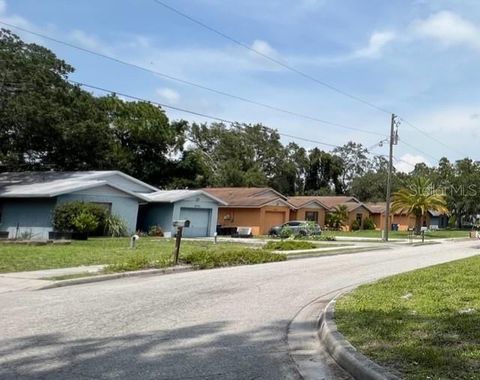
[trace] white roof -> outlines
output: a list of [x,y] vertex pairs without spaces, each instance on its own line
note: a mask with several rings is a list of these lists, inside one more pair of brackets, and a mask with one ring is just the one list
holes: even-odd
[[156,188],[118,171],[85,171],[81,172],[14,172],[0,173],[0,198],[21,198],[44,197],[53,197],[64,194],[106,185],[143,200],[147,200],[142,194],[136,193],[108,181],[107,178],[113,175],[119,175],[134,182],[139,183],[153,190],[157,190]]
[[152,193],[143,193],[142,195],[147,198],[150,202],[169,203],[174,203],[178,201],[191,198],[200,195],[207,197],[217,202],[222,205],[226,205],[226,203],[220,199],[202,190],[162,190]]

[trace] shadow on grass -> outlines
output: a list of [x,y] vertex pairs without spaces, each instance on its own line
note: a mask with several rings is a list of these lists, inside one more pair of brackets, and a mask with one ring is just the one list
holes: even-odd
[[276,329],[285,329],[287,321],[279,321],[276,326],[236,334],[226,333],[224,329],[231,325],[226,322],[219,322],[193,325],[186,327],[140,333],[122,334],[116,336],[83,338],[74,338],[75,331],[68,337],[61,334],[53,334],[36,335],[13,339],[2,339],[0,349],[0,379],[7,379],[74,379],[78,378],[85,379],[200,379],[204,378],[239,379],[298,379],[299,375],[294,364],[288,354],[286,342],[271,332]]
[[399,306],[394,310],[389,312],[375,310],[366,310],[351,312],[339,310],[336,316],[339,331],[361,352],[379,364],[388,367],[403,378],[410,379],[480,379],[480,315],[479,311],[466,310],[462,311],[445,310],[440,314],[417,314],[410,309]]

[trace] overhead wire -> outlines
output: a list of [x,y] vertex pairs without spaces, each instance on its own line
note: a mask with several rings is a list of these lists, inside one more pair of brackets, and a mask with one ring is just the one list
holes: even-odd
[[17,29],[21,31],[83,52],[127,66],[146,72],[157,75],[166,79],[214,93],[216,94],[234,99],[278,112],[306,119],[326,125],[334,126],[340,128],[373,135],[384,136],[385,134],[378,132],[334,122],[309,115],[293,111],[272,105],[234,94],[217,89],[194,82],[171,75],[114,57],[109,55],[85,48],[69,42],[65,41],[12,24],[0,20],[0,24]]
[[[242,123],[230,120],[220,117],[187,109],[155,101],[132,95],[122,92],[110,89],[73,80],[69,79],[68,81],[73,84],[82,87],[88,88],[94,90],[101,91],[106,93],[115,94],[128,99],[150,103],[162,107],[184,113],[195,115],[208,119],[236,126],[240,126],[248,123]],[[340,148],[341,146],[325,142],[293,135],[284,133],[269,127],[265,127],[265,128],[275,132],[279,135],[297,140],[304,141],[333,148]]]
[[[172,6],[161,0],[152,0],[157,4],[201,27],[212,32],[233,43],[284,68],[314,82],[333,91],[338,93],[351,99],[364,104],[378,111],[389,114],[393,114],[393,112],[375,104],[369,101],[337,87],[329,83],[319,79],[310,74],[309,74],[294,67],[283,61],[261,51],[217,29]],[[441,140],[417,127],[407,120],[403,118],[401,118],[405,123],[425,136],[453,151],[460,152],[456,149],[446,144]]]

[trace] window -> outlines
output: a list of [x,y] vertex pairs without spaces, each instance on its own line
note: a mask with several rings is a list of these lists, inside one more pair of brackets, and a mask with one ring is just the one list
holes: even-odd
[[312,221],[318,223],[318,211],[306,211],[305,214],[305,219],[308,221]]
[[289,222],[285,224],[287,225],[285,226],[295,227],[300,225],[300,223],[298,222]]

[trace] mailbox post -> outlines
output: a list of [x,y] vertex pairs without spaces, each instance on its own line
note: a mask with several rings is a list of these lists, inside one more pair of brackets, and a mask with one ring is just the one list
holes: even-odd
[[173,253],[173,257],[174,265],[178,265],[178,260],[179,258],[181,241],[183,233],[183,228],[187,228],[191,225],[189,220],[176,220],[173,222],[173,226],[177,228],[175,244],[174,252]]

